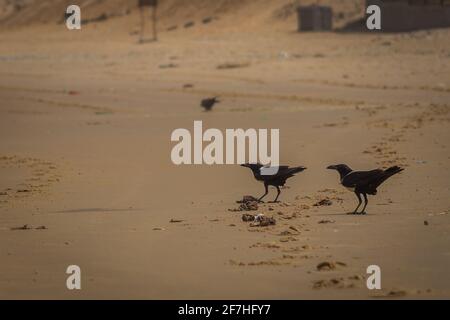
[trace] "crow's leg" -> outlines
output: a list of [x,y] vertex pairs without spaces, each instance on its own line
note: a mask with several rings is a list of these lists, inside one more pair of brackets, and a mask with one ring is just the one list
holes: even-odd
[[273,202],[273,203],[277,203],[279,201],[277,201],[281,192],[280,188],[281,187],[277,186],[276,185],[277,191],[278,192],[276,197],[274,201]]
[[358,214],[358,212],[357,212],[359,208],[362,203],[361,195],[359,193],[355,192],[356,196],[358,197],[358,201],[359,201],[358,205],[352,214]]
[[259,198],[258,201],[258,202],[262,202],[262,200],[268,193],[268,186],[267,184],[263,185],[265,186],[265,191],[264,195]]
[[368,202],[367,194],[364,193],[363,195],[364,197],[365,203],[363,208],[360,214],[366,214],[365,210],[367,206]]

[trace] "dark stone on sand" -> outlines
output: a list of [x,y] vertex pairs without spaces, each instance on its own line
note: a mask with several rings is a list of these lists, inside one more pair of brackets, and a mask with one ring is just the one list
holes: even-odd
[[242,216],[242,220],[245,222],[250,222],[255,220],[255,216],[250,214],[243,214]]

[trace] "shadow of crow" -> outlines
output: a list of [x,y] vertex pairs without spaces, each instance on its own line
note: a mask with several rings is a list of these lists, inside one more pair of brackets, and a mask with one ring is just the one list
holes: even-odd
[[[258,200],[258,202],[262,202],[262,200],[268,193],[268,187],[273,186],[277,188],[277,195],[273,203],[277,202],[281,192],[280,187],[285,185],[287,179],[302,171],[306,170],[306,168],[301,166],[297,167],[282,166],[276,167],[266,167],[260,164],[244,164],[240,165],[251,169],[256,180],[264,183],[265,193]],[[278,171],[275,170],[278,169]],[[274,174],[268,174],[273,173]]]
[[[392,176],[404,170],[404,169],[397,166],[391,167],[385,170],[379,169],[368,171],[353,171],[351,168],[344,164],[340,164],[338,165],[332,165],[326,168],[328,169],[335,170],[340,174],[340,183],[349,190],[355,193],[359,202],[355,210],[352,214],[366,214],[365,212],[368,202],[367,195],[377,195],[377,188],[385,181]],[[358,210],[362,203],[361,194],[364,198],[365,202],[362,212],[358,213]]]

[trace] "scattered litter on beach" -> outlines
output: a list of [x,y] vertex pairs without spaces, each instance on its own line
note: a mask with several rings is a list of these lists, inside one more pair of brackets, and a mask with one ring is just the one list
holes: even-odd
[[274,225],[276,224],[276,220],[272,217],[267,217],[262,214],[255,215],[249,214],[243,214],[241,219],[245,222],[253,222],[249,225],[252,227],[263,227],[267,226]]
[[324,261],[326,262],[319,263],[316,268],[319,271],[327,271],[336,269],[337,266],[346,266],[346,264],[342,262],[332,262]]
[[333,220],[321,220],[317,223],[319,224],[323,224],[334,223],[336,222]]
[[242,220],[245,222],[250,222],[255,221],[255,218],[256,216],[249,214],[243,214],[242,216]]
[[258,203],[257,199],[251,196],[244,196],[242,200],[239,200],[235,202],[241,205],[236,209],[230,209],[228,210],[234,212],[247,211],[254,211],[258,210]]

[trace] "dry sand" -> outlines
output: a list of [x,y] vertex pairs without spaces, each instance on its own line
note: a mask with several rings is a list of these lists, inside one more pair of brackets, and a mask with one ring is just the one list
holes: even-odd
[[[202,9],[197,15],[184,16],[179,9],[162,19],[162,26],[178,25],[178,30],[161,32],[159,43],[137,44],[137,12],[84,26],[81,32],[70,32],[52,21],[41,25],[42,13],[31,27],[7,18],[0,33],[0,298],[63,299],[93,298],[198,299],[301,299],[308,298],[363,299],[375,297],[450,298],[450,170],[450,30],[422,31],[408,34],[296,33],[293,14],[277,1],[243,2],[218,14],[222,7]],[[170,133],[177,128],[192,128],[194,120],[202,120],[206,128],[280,128],[281,163],[305,166],[309,169],[289,181],[279,204],[264,204],[255,212],[276,218],[276,226],[254,227],[241,220],[242,212],[232,212],[243,195],[261,196],[264,186],[254,181],[248,169],[237,166],[174,166],[170,159]],[[337,173],[325,170],[326,165],[344,162],[360,170],[399,164],[407,169],[384,184],[370,201],[366,216],[345,215],[356,206],[356,197],[338,184]],[[67,291],[65,268],[74,263],[82,268],[82,291]],[[373,264],[382,267],[382,291],[369,291],[366,287],[366,267]],[[211,113],[201,112],[200,98],[219,94],[223,102]],[[335,263],[335,270],[318,271],[316,266],[323,262]],[[206,25],[199,23],[210,11],[220,18]],[[317,201],[330,198],[332,206],[313,206]],[[198,23],[186,30],[182,24],[193,19]],[[236,64],[238,68],[220,69],[223,64]]]

